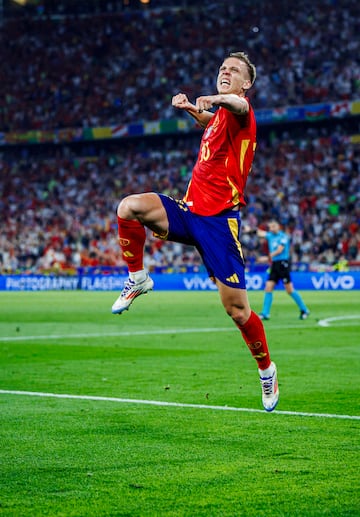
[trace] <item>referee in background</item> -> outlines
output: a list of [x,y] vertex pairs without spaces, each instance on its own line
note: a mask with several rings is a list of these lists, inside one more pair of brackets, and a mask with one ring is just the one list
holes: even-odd
[[261,238],[265,238],[267,242],[269,252],[268,257],[261,257],[259,262],[266,262],[270,261],[270,269],[268,278],[266,282],[262,313],[259,315],[262,320],[270,320],[270,313],[273,300],[273,291],[278,282],[282,282],[286,291],[296,304],[300,310],[300,314],[299,318],[302,320],[306,319],[310,313],[301,296],[294,288],[291,278],[291,266],[290,243],[290,238],[285,232],[281,230],[280,224],[275,220],[271,220],[268,224],[268,231],[257,229],[257,235]]

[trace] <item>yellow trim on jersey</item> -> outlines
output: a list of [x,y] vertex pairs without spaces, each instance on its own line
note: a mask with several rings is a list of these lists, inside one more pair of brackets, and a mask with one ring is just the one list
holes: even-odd
[[193,179],[190,179],[186,192],[183,198],[183,199],[186,203],[188,196],[189,192],[192,180]]
[[239,231],[239,227],[238,220],[235,218],[228,218],[228,222],[229,228],[230,230],[239,252],[242,259],[244,260],[243,252],[242,249],[241,244],[238,238]]
[[250,143],[250,139],[245,139],[241,141],[240,160],[240,170],[243,175],[244,172],[244,166],[245,156],[248,149]]
[[227,179],[228,183],[231,188],[232,194],[232,201],[234,205],[235,205],[239,204],[240,200],[239,199],[239,192],[235,185],[234,184],[230,179],[228,176]]

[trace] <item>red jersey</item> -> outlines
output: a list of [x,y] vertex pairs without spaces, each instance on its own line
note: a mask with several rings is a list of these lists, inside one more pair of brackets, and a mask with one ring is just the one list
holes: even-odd
[[244,194],[247,178],[251,168],[256,146],[256,122],[253,110],[249,102],[249,112],[245,115],[237,115],[224,108],[220,107],[211,119],[206,127],[202,138],[198,156],[184,200],[192,212],[201,215],[208,216],[215,215],[236,205],[245,205]]

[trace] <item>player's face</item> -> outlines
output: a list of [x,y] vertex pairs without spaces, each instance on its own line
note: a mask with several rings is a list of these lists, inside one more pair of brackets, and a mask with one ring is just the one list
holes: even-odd
[[225,59],[223,63],[220,67],[217,79],[217,86],[218,92],[222,94],[231,93],[240,94],[251,86],[246,65],[240,60],[234,57],[230,57]]

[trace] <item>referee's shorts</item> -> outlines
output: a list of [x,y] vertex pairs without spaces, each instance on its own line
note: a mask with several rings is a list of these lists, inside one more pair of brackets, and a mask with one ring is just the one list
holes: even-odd
[[269,275],[268,280],[272,281],[276,284],[281,281],[286,284],[291,282],[291,265],[289,260],[280,260],[276,261],[273,261],[270,271]]

